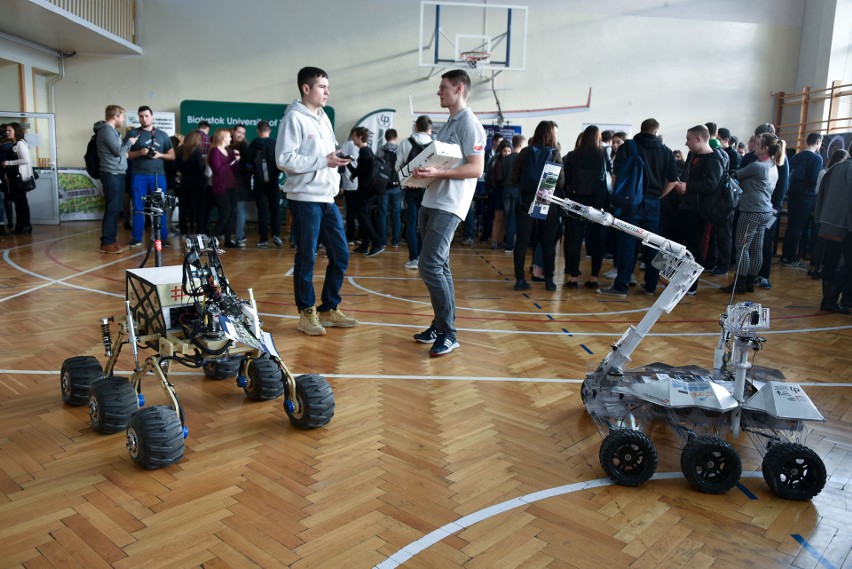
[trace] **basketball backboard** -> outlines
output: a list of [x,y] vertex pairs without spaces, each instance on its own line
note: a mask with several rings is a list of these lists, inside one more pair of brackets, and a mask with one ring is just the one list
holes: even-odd
[[528,6],[447,2],[422,0],[420,10],[419,65],[423,67],[443,68],[454,67],[475,67],[481,71],[487,69],[495,71],[521,71],[525,70],[528,21]]

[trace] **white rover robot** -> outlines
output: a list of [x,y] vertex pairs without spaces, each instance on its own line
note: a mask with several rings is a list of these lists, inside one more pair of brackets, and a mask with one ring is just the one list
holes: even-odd
[[799,385],[787,382],[779,370],[752,365],[748,360],[749,350],[758,351],[766,340],[755,333],[769,328],[769,309],[752,302],[731,303],[720,317],[721,330],[711,371],[697,366],[673,366],[657,363],[626,370],[634,350],[663,313],[670,313],[704,270],[685,247],[590,207],[543,193],[539,200],[558,204],[567,212],[637,237],[643,244],[659,251],[654,264],[669,283],[637,326],[630,326],[595,370],[586,375],[580,396],[604,439],[599,452],[600,463],[613,482],[634,487],[650,479],[657,468],[657,451],[646,433],[655,420],[665,420],[684,443],[680,462],[685,478],[699,491],[712,494],[727,491],[738,482],[743,468],[734,447],[725,438],[729,430],[735,439],[745,431],[763,457],[762,474],[769,488],[781,498],[806,501],[820,493],[826,481],[826,468],[818,454],[803,444],[807,433],[803,422],[825,420]]
[[[251,289],[248,301],[239,299],[226,279],[218,254],[217,239],[199,235],[186,238],[184,265],[126,270],[126,319],[119,323],[115,336],[111,336],[110,317],[100,321],[107,362],[103,368],[93,356],[78,356],[65,360],[60,371],[62,399],[71,406],[87,405],[92,427],[100,433],[113,433],[126,429],[126,445],[133,461],[144,468],[153,469],[176,463],[183,457],[184,441],[188,433],[181,404],[168,375],[170,361],[174,361],[192,368],[201,368],[206,376],[215,379],[235,378],[250,400],[272,400],[284,394],[284,409],[293,425],[305,429],[323,426],[333,418],[335,405],[331,386],[319,375],[292,376],[276,350],[270,334],[263,331]],[[151,372],[159,379],[168,404],[145,407],[145,399],[142,393],[142,378]],[[132,349],[135,366],[130,379],[113,376],[120,350],[126,343]],[[149,348],[157,351],[140,364],[139,348]]]

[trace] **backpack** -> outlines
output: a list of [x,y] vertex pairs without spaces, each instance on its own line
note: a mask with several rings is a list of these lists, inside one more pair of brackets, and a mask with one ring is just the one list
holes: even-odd
[[406,164],[408,164],[428,146],[428,144],[421,144],[415,141],[414,137],[412,136],[408,139],[411,144],[411,148],[408,155],[406,160]]
[[84,156],[85,167],[88,174],[92,179],[100,179],[100,161],[97,150],[97,133],[94,133],[88,142]]
[[390,171],[392,168],[388,161],[382,156],[386,153],[382,152],[373,154],[372,166],[366,189],[369,195],[383,195],[391,182],[391,176]]
[[278,171],[269,155],[269,147],[265,147],[257,150],[254,157],[253,168],[256,186],[265,186],[277,183],[278,177]]
[[521,169],[521,174],[519,180],[519,186],[522,193],[529,194],[534,194],[538,189],[545,164],[550,160],[555,152],[554,148],[540,146],[534,145],[530,145],[523,165]]
[[723,170],[722,178],[716,191],[698,195],[698,212],[705,221],[718,226],[730,222],[738,205],[742,192],[739,182],[730,176],[727,170]]
[[627,140],[618,152],[626,152],[626,158],[620,162],[618,170],[614,172],[615,178],[612,191],[611,202],[617,216],[625,212],[630,212],[642,203],[648,184],[646,165],[644,160],[638,150],[636,142],[632,140]]
[[381,152],[387,168],[388,180],[388,188],[394,187],[400,185],[400,181],[396,166],[396,153],[388,149],[382,149]]

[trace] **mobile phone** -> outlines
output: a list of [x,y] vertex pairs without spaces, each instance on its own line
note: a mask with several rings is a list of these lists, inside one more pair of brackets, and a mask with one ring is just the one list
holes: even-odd
[[355,156],[347,155],[342,152],[338,151],[336,154],[337,157],[341,159],[355,160]]

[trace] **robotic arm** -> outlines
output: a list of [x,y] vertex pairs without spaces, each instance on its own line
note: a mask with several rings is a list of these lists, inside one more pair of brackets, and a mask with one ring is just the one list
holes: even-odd
[[692,255],[684,246],[614,217],[609,213],[565,199],[547,194],[539,198],[558,205],[570,214],[579,216],[604,226],[612,227],[638,239],[645,245],[660,251],[654,260],[654,266],[658,268],[662,277],[668,280],[667,286],[636,327],[631,325],[619,340],[612,346],[612,350],[601,363],[599,369],[607,374],[621,375],[631,360],[632,353],[664,312],[669,314],[685,295],[704,269],[694,260]]

